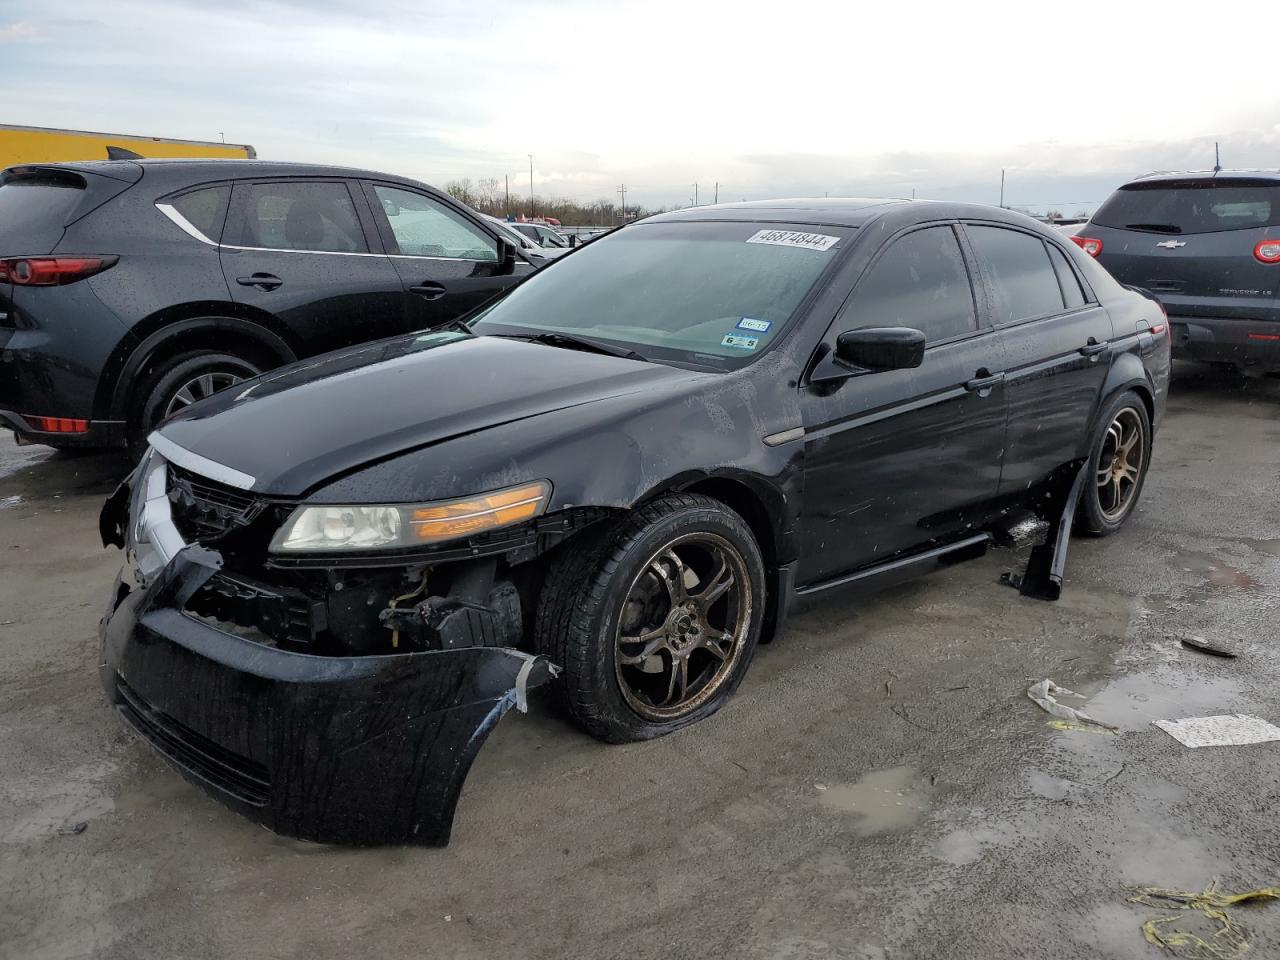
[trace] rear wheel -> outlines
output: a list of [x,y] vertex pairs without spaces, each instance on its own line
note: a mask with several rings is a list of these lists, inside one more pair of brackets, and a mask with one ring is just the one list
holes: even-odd
[[1083,532],[1098,536],[1107,536],[1121,528],[1135,508],[1143,487],[1151,455],[1151,426],[1145,403],[1136,392],[1127,391],[1117,397],[1105,408],[1094,437],[1089,464],[1089,483],[1078,506],[1077,528]]
[[135,425],[131,429],[131,445],[138,446],[143,444],[147,435],[163,420],[196,402],[257,375],[262,370],[254,363],[233,354],[214,352],[191,352],[172,358],[154,375],[141,401]]
[[720,502],[700,495],[676,494],[656,500],[583,542],[570,545],[549,571],[540,602],[535,633],[540,651],[565,669],[560,685],[568,712],[588,733],[612,743],[659,737],[709,715],[721,706],[743,678],[757,645],[764,613],[765,574],[760,550],[742,518]]

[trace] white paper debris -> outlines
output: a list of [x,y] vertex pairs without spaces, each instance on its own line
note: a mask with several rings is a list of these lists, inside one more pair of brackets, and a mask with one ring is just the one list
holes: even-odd
[[1221,746],[1253,744],[1280,740],[1280,728],[1262,719],[1247,715],[1222,715],[1206,717],[1151,721],[1154,725],[1163,730],[1187,747]]
[[1066,721],[1092,725],[1118,732],[1119,727],[1095,719],[1081,711],[1060,703],[1054,699],[1055,695],[1084,698],[1083,696],[1061,687],[1048,678],[1031,686],[1027,691],[1028,697],[1053,716]]

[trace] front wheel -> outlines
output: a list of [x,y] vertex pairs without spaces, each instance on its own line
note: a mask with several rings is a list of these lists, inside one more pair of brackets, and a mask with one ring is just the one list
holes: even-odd
[[712,714],[733,693],[749,666],[760,635],[765,603],[765,572],[760,549],[745,522],[724,504],[702,495],[672,494],[651,502],[580,543],[570,543],[548,573],[539,606],[535,633],[539,650],[565,669],[559,686],[570,716],[590,734],[611,743],[659,737]]
[[151,380],[141,399],[135,423],[131,424],[131,445],[139,447],[145,444],[145,437],[161,422],[186,407],[254,376],[261,372],[258,366],[241,357],[229,353],[195,351],[171,359]]
[[1090,481],[1077,508],[1077,530],[1095,536],[1106,536],[1118,531],[1135,509],[1144,484],[1151,457],[1152,428],[1145,403],[1137,393],[1126,390],[1104,408],[1093,439],[1089,463]]

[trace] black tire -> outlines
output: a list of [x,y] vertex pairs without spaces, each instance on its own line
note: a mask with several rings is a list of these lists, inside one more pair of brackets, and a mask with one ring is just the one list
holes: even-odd
[[[759,546],[742,518],[722,503],[702,495],[670,493],[566,545],[548,571],[539,601],[534,631],[537,650],[564,669],[556,685],[570,717],[587,732],[601,740],[616,743],[650,739],[667,734],[713,714],[735,690],[749,666],[761,633],[766,601],[765,569]],[[687,702],[668,707],[644,701],[646,695],[627,678],[652,673],[652,663],[665,664],[671,672],[666,703],[677,686],[677,663],[684,661],[681,693],[693,690]],[[629,666],[622,654],[624,615],[648,634],[671,630],[667,648],[633,659],[644,662]],[[634,600],[644,583],[660,583],[667,614],[656,608],[654,615],[669,626],[651,630],[644,626],[645,603]],[[688,601],[706,604],[690,617],[673,603],[679,593]],[[658,580],[655,569],[681,572],[678,592],[671,593],[673,580]],[[680,552],[687,566],[666,564],[665,544]],[[727,571],[733,575],[716,598],[706,598]],[[700,672],[691,684],[688,677],[696,668]],[[699,551],[705,551],[705,564],[698,563]],[[745,594],[738,581],[747,581]],[[713,642],[718,653],[709,656]]]
[[[130,426],[130,446],[136,448],[145,445],[146,436],[173,411],[181,393],[194,381],[212,379],[215,388],[222,388],[257,375],[262,370],[258,365],[242,357],[227,353],[207,351],[193,351],[169,359],[151,376],[146,387],[141,391]],[[203,394],[193,399],[204,399]]]
[[[1090,441],[1088,468],[1085,490],[1077,507],[1075,526],[1077,532],[1097,537],[1108,536],[1119,530],[1132,514],[1141,496],[1152,454],[1152,428],[1146,405],[1141,396],[1133,391],[1124,391],[1103,408]],[[1140,429],[1141,454],[1133,465],[1127,462],[1133,451],[1117,456],[1114,426],[1117,422]],[[1136,467],[1136,477],[1130,482],[1120,481],[1124,498],[1122,503],[1117,502],[1100,481],[1106,473],[1110,482],[1114,482],[1120,467]]]

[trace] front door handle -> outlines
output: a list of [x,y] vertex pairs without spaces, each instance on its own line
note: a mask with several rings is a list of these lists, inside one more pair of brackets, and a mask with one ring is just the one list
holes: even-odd
[[968,381],[963,385],[968,392],[976,392],[981,398],[989,395],[994,387],[1002,382],[1005,378],[1004,373],[992,374],[985,368],[980,368],[976,373],[975,378]]
[[268,273],[259,272],[247,277],[240,277],[235,281],[242,286],[253,286],[266,291],[271,291],[281,286],[283,281],[276,276]]
[[1095,357],[1108,349],[1108,343],[1098,343],[1095,338],[1090,337],[1088,343],[1079,349],[1079,353],[1083,356],[1088,357]]
[[410,292],[418,295],[427,300],[435,300],[440,298],[445,295],[446,289],[443,285],[432,282],[427,282],[422,284],[409,287]]

